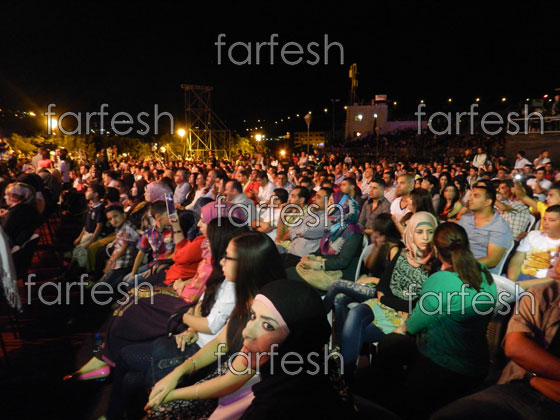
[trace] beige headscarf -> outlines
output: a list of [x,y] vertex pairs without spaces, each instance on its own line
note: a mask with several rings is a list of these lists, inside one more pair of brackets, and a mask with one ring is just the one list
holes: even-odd
[[428,212],[423,211],[413,214],[407,223],[404,234],[404,243],[408,251],[407,256],[407,261],[411,266],[416,267],[427,264],[433,256],[433,248],[430,244],[430,249],[425,252],[420,251],[414,242],[414,233],[417,227],[424,224],[431,226],[434,230],[437,228],[438,222],[434,215]]

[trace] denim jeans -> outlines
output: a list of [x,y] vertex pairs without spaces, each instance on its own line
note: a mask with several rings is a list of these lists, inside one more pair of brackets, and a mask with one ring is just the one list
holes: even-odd
[[342,331],[341,352],[344,362],[345,372],[351,373],[354,369],[362,347],[364,342],[378,342],[386,335],[377,326],[373,324],[374,316],[370,307],[365,304],[360,304],[350,310]]
[[376,296],[376,287],[369,285],[356,283],[351,281],[341,280],[336,280],[329,288],[323,302],[327,313],[331,311],[334,305],[334,325],[335,329],[334,344],[341,345],[343,327],[347,318],[349,311],[348,304],[354,302],[361,303]]

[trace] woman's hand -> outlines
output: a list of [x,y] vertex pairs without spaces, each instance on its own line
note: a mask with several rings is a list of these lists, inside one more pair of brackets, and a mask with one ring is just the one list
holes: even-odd
[[380,302],[381,299],[384,295],[385,294],[380,291],[377,291],[377,298]]
[[365,278],[358,279],[356,282],[356,283],[361,284],[366,284],[370,283],[377,284],[379,283],[379,278],[375,277],[363,277]]
[[401,325],[391,332],[394,333],[403,335],[407,334],[408,330],[407,332],[406,324],[403,322]]
[[196,342],[198,339],[198,334],[194,329],[190,328],[189,329],[175,336],[177,347],[178,348],[182,351],[184,351],[186,346]]
[[153,388],[149,396],[148,401],[144,408],[146,411],[155,407],[163,403],[172,399],[169,395],[176,387],[179,379],[175,373],[172,372],[156,383]]
[[173,288],[179,297],[182,295],[182,292],[187,282],[186,280],[178,279],[173,282]]

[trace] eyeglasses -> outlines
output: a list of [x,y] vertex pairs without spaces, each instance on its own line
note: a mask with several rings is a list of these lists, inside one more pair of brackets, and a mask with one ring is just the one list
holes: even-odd
[[238,261],[238,258],[228,257],[226,254],[222,259],[222,260],[226,260],[227,262],[227,260],[232,261]]

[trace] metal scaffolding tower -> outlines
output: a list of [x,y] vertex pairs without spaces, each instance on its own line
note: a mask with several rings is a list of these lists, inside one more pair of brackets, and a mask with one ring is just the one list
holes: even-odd
[[207,158],[211,155],[218,159],[228,159],[228,147],[231,137],[231,132],[217,115],[211,108],[211,93],[214,87],[181,84],[181,88],[184,90],[185,106],[185,114],[186,132],[183,152],[183,156],[192,160],[199,160]]

